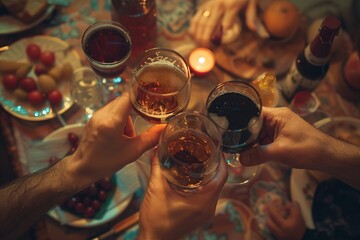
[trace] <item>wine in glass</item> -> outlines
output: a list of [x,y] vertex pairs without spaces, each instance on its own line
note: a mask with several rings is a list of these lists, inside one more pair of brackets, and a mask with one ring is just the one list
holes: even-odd
[[111,91],[115,90],[123,80],[120,75],[125,70],[126,64],[131,54],[132,48],[132,44],[130,36],[128,32],[121,24],[111,21],[104,20],[95,23],[87,28],[84,33],[81,40],[83,52],[84,52],[91,66],[98,75],[102,77],[102,83]]
[[205,115],[194,112],[183,112],[178,114],[169,120],[160,138],[157,152],[160,165],[164,176],[168,181],[172,187],[185,192],[195,190],[209,182],[216,174],[222,154],[221,151],[221,135],[219,130],[213,121]]
[[74,70],[71,86],[71,94],[74,101],[84,109],[85,113],[84,117],[83,122],[87,122],[91,118],[95,111],[104,105],[103,99],[104,89],[100,83],[100,79],[98,75],[89,67],[82,67]]
[[[173,50],[161,48],[153,48],[145,51],[138,59],[132,73],[132,78],[130,84],[130,99],[137,115],[134,121],[135,133],[140,134],[154,124],[159,123],[165,123],[173,116],[185,110],[188,104],[190,98],[191,86],[190,81],[191,77],[190,70],[186,62],[182,56]],[[153,154],[153,150],[149,150],[140,157],[138,166],[142,169],[145,175],[149,175],[150,167],[149,161]]]
[[130,94],[130,98],[136,113],[149,123],[166,123],[169,118],[180,112],[184,111],[188,104],[190,97],[190,80],[191,76],[189,68],[183,57],[176,52],[172,50],[160,48],[154,48],[145,51],[138,61],[136,66],[133,70],[133,76],[131,81]]
[[249,167],[242,166],[240,162],[240,152],[251,147],[258,141],[258,137],[261,129],[263,120],[262,115],[262,104],[260,96],[254,87],[244,81],[234,80],[218,84],[212,91],[207,98],[206,107],[207,115],[216,123],[222,133],[222,149],[229,167],[228,170],[228,183],[246,184],[258,173],[259,166]]

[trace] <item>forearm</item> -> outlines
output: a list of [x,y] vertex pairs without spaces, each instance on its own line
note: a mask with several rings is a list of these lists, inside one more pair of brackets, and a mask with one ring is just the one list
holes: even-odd
[[38,172],[34,174],[22,177],[4,186],[0,190],[0,235],[6,239],[15,239],[20,236],[40,217],[60,201],[66,197],[69,196],[78,191],[80,186],[72,180],[67,171],[65,162],[60,161],[59,163],[50,168]]
[[320,163],[317,167],[317,171],[318,170],[324,171],[348,184],[357,189],[360,189],[360,176],[359,172],[360,168],[360,146],[358,146],[351,144],[330,137],[326,139],[327,144],[325,157],[322,157]]

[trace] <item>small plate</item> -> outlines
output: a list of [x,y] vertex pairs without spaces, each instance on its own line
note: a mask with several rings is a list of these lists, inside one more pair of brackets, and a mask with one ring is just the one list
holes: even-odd
[[[12,60],[22,62],[29,62],[26,53],[26,46],[30,43],[36,43],[41,47],[42,51],[48,50],[55,52],[56,64],[60,66],[68,61],[73,67],[74,70],[81,66],[80,55],[74,50],[69,50],[65,52],[64,49],[68,48],[69,44],[59,39],[54,37],[38,35],[33,37],[21,39],[10,46],[10,49],[0,54],[0,59],[7,60]],[[14,116],[24,120],[35,121],[40,121],[50,119],[56,117],[48,102],[39,107],[33,107],[30,103],[18,101],[11,92],[5,90],[2,84],[0,84],[0,103],[3,105],[4,109]],[[70,92],[69,85],[64,81],[58,85],[59,90],[63,93],[63,103],[58,110],[59,115],[69,109],[74,103]],[[28,75],[29,76],[38,79],[32,69]]]
[[[129,196],[121,200],[117,205],[114,201],[114,198],[121,199],[121,193],[119,185],[117,183],[112,199],[107,206],[110,207],[104,214],[101,219],[89,219],[81,218],[77,216],[66,211],[64,211],[57,207],[53,209],[48,212],[49,216],[50,216],[56,220],[65,222],[65,224],[75,227],[92,227],[100,225],[112,220],[127,208],[132,198],[132,194],[129,194]],[[50,141],[56,139],[63,138],[67,138],[68,133],[73,133],[79,136],[81,136],[83,132],[85,124],[73,124],[61,128],[53,132],[46,137],[43,141]],[[116,178],[118,181],[121,171],[119,171],[114,174],[118,177]]]
[[5,14],[0,16],[0,35],[8,35],[22,32],[26,30],[28,30],[34,27],[39,24],[51,15],[52,12],[54,11],[55,7],[54,5],[49,5],[43,14],[38,18],[34,21],[29,24],[26,24],[22,22],[11,14]]

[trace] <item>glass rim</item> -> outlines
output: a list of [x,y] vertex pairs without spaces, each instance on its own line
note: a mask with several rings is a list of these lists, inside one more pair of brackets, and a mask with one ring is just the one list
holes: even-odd
[[[217,136],[218,134],[219,136],[219,145],[221,148],[222,142],[222,135],[215,121],[205,114],[202,113],[197,111],[182,111],[170,117],[167,121],[167,123],[161,135],[163,138],[167,129],[168,131],[169,127],[169,124],[172,120],[173,122],[175,118],[185,115],[199,116],[210,121],[213,125],[215,128]],[[210,138],[212,139],[211,136]]]
[[[242,84],[249,88],[253,90],[255,94],[259,101],[260,102],[256,105],[259,105],[259,113],[258,118],[260,118],[262,114],[262,100],[260,95],[256,89],[250,84],[246,82],[243,80],[232,80],[228,81],[220,83],[213,88],[210,92],[207,98],[205,107],[206,111],[206,115],[209,115],[208,109],[209,103],[210,105],[209,98],[217,89],[218,89],[226,85],[237,84]],[[217,127],[226,132],[240,132],[245,131],[252,127],[257,121],[254,122],[246,127],[239,129],[232,130],[223,128],[214,121]],[[231,91],[234,92],[236,91]]]
[[[100,20],[88,26],[83,33],[81,39],[81,46],[84,53],[86,57],[91,63],[96,63],[97,67],[106,66],[112,66],[120,64],[127,61],[129,59],[132,52],[132,41],[130,36],[130,32],[127,30],[125,26],[117,22],[110,20]],[[110,63],[106,63],[98,61],[92,58],[87,55],[85,50],[84,47],[86,37],[92,29],[96,29],[99,26],[103,26],[101,25],[106,25],[110,27],[108,28],[113,28],[118,29],[125,34],[124,35],[124,36],[129,43],[130,45],[130,49],[124,58],[118,61],[115,61]]]
[[[142,86],[138,84],[138,87],[144,92],[147,94],[155,96],[161,96],[163,97],[175,95],[182,91],[185,88],[190,85],[191,81],[190,81],[192,76],[191,75],[190,68],[183,56],[182,56],[177,52],[171,49],[160,47],[156,47],[145,50],[142,54],[141,54],[135,62],[139,62],[142,58],[143,59],[146,54],[147,53],[161,50],[162,51],[166,51],[171,53],[175,55],[180,58],[181,62],[183,63],[186,68],[185,72],[186,78],[186,82],[182,85],[180,89],[167,93],[155,93],[150,91],[146,89]],[[135,67],[132,71],[132,80],[137,82],[138,83],[137,78],[135,77],[136,69],[139,67]],[[138,65],[138,64],[139,63],[135,64]],[[183,73],[182,70],[181,73]]]

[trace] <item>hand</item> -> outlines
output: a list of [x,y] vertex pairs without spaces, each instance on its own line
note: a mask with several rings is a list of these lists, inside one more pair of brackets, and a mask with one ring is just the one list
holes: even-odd
[[288,203],[284,205],[282,205],[272,202],[267,204],[268,218],[266,221],[266,224],[270,230],[276,237],[277,240],[301,240],[305,232],[306,228],[305,223],[301,214],[300,208],[297,202]]
[[132,108],[130,102],[128,93],[123,93],[122,96],[118,97],[96,112],[86,125],[81,141],[74,155],[59,162],[67,165],[68,173],[83,185],[86,185],[96,181],[104,176],[108,176],[120,169],[124,166],[134,161],[139,158],[141,154],[150,149],[156,145],[163,129],[165,125],[156,125],[140,135],[135,136],[133,125],[129,114]]
[[271,108],[263,107],[263,126],[260,135],[259,144],[260,144],[241,153],[241,163],[247,166],[251,166],[270,161],[277,161],[285,164],[291,167],[300,168],[314,169],[314,164],[316,164],[328,145],[325,134],[321,132],[301,118],[296,114],[287,108]]
[[226,162],[221,159],[217,175],[208,183],[199,190],[189,193],[180,192],[171,187],[167,181],[163,176],[156,156],[152,159],[151,174],[149,184],[143,201],[140,210],[140,239],[177,239],[188,233],[208,220],[213,217],[220,192],[227,179]]
[[223,32],[231,28],[233,24],[241,9],[245,7],[248,0],[211,0],[201,5],[194,16],[193,16],[189,30],[189,33],[200,46],[209,47],[211,44],[210,40],[217,30],[222,26]]

